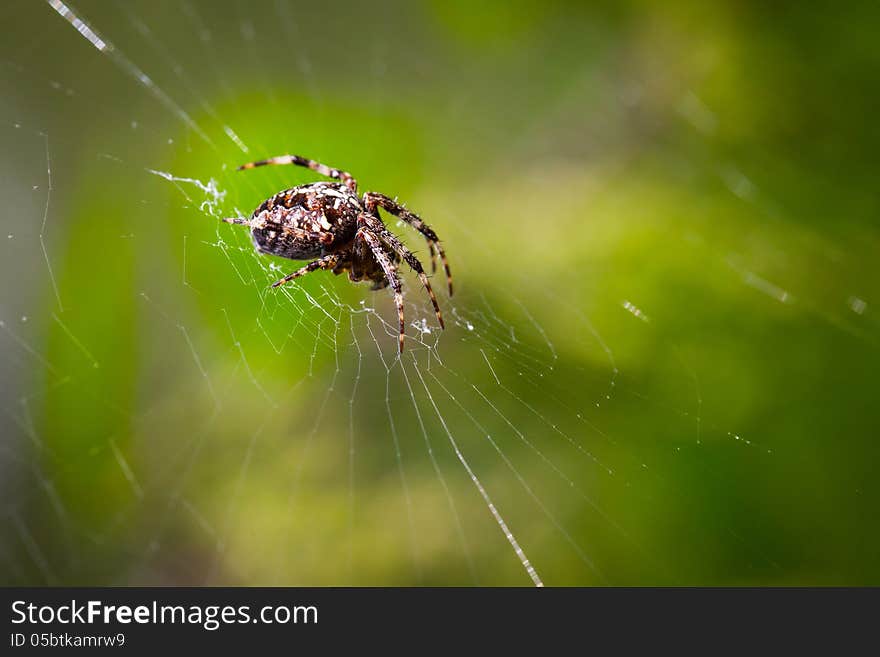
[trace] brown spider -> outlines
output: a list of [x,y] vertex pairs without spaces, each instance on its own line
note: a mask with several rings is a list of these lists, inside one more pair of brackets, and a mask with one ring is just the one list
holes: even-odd
[[441,258],[446,275],[450,297],[453,291],[450,271],[444,251],[435,232],[417,216],[384,194],[367,192],[359,199],[356,180],[348,173],[296,155],[285,155],[241,165],[237,170],[250,169],[258,166],[291,164],[305,167],[341,182],[318,182],[301,185],[278,193],[260,204],[249,219],[227,217],[223,222],[250,226],[255,247],[259,252],[295,260],[316,259],[272,284],[273,288],[318,269],[327,269],[338,275],[347,270],[351,281],[371,280],[373,284],[371,289],[378,290],[390,285],[393,290],[399,321],[398,351],[402,354],[405,334],[403,301],[397,269],[402,258],[418,275],[431,300],[441,329],[445,326],[434,292],[419,260],[385,227],[377,208],[382,208],[412,226],[426,238],[431,256],[432,271],[436,271],[436,254]]

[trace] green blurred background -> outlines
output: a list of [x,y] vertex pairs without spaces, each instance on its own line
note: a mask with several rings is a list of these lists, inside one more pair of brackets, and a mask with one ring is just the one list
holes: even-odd
[[[468,466],[545,584],[779,585],[880,584],[878,505],[880,230],[878,226],[877,3],[641,2],[332,3],[268,2],[78,2],[68,6],[95,34],[40,1],[7,4],[0,52],[3,218],[0,347],[2,409],[0,583],[9,584],[528,585],[532,582],[466,467]],[[291,151],[352,171],[363,188],[397,196],[428,221],[444,240],[456,278],[456,297],[439,296],[450,327],[439,335],[416,279],[407,273],[408,352],[397,361],[393,306],[386,294],[319,272],[278,293],[266,286],[298,265],[255,255],[245,231],[218,219],[250,212],[264,197],[316,177],[290,166],[235,173],[243,162]],[[427,261],[419,236],[389,219],[388,224]]]

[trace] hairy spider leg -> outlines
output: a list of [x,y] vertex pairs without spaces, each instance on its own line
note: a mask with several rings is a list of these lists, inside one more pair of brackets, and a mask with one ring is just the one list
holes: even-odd
[[445,252],[435,232],[415,214],[411,212],[389,197],[383,194],[367,191],[364,195],[364,205],[372,212],[376,213],[376,207],[380,207],[410,225],[425,237],[431,250],[432,265],[434,261],[434,248],[439,255],[447,278],[449,296],[453,296],[453,286],[451,273]]
[[429,296],[434,307],[435,313],[441,328],[445,329],[445,323],[434,292],[419,260],[400,242],[398,238],[389,231],[381,221],[369,215],[363,214],[358,217],[370,227],[373,232],[390,246],[409,266],[412,270],[416,272]]
[[273,283],[270,287],[276,288],[294,279],[309,273],[318,269],[334,269],[338,264],[342,257],[338,254],[329,254],[311,262],[297,270],[287,275],[281,279]]
[[340,180],[353,192],[357,193],[357,182],[349,173],[328,166],[313,160],[296,155],[283,155],[244,164],[238,167],[237,170],[251,169],[256,167],[268,165],[295,165],[305,167],[330,178]]
[[381,267],[394,293],[394,298],[397,309],[399,322],[398,353],[402,355],[404,347],[405,328],[403,300],[400,281],[388,256],[382,247],[379,239],[368,226],[362,226],[356,233],[355,240],[363,240],[369,247],[373,255]]
[[426,240],[428,244],[430,257],[431,267],[431,271],[432,275],[436,273],[437,261],[437,254],[433,244],[430,240]]

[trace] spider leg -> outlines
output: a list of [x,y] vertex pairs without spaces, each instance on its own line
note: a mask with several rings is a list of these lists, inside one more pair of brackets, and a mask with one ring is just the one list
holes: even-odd
[[435,250],[434,245],[429,239],[427,242],[428,243],[430,258],[432,275],[436,273],[437,258],[437,254]]
[[434,307],[435,313],[441,328],[445,329],[445,324],[434,292],[420,262],[413,253],[404,246],[395,235],[390,232],[381,221],[369,215],[360,215],[361,220],[379,237],[389,245],[409,266],[418,275],[423,286],[427,292]]
[[364,204],[371,212],[376,213],[376,208],[379,207],[392,214],[410,225],[424,236],[432,250],[432,264],[434,261],[434,249],[440,257],[447,279],[449,293],[452,297],[453,291],[452,276],[445,252],[435,232],[417,216],[389,197],[380,193],[366,192],[364,196]]
[[238,167],[237,170],[251,169],[256,167],[268,165],[286,165],[291,164],[308,168],[322,175],[335,179],[340,180],[353,192],[357,193],[357,184],[354,178],[348,173],[328,166],[313,160],[296,155],[283,155],[244,164]]
[[272,289],[278,287],[294,279],[318,269],[334,269],[340,261],[340,256],[337,254],[329,254],[317,260],[313,261],[302,267],[300,269],[285,276],[271,285]]
[[405,331],[404,310],[400,281],[389,257],[383,249],[379,239],[368,226],[361,226],[356,235],[355,240],[363,240],[369,247],[374,257],[381,267],[393,290],[395,303],[397,308],[399,322],[398,353],[402,354],[404,346]]

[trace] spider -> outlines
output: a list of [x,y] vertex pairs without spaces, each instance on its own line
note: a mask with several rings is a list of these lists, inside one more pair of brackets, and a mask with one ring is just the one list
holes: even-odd
[[249,226],[257,252],[295,260],[316,259],[273,283],[270,287],[275,288],[318,269],[330,270],[337,275],[347,270],[351,281],[371,281],[373,291],[391,285],[399,319],[398,352],[403,353],[405,333],[403,299],[397,270],[401,259],[416,273],[429,296],[441,328],[446,328],[435,294],[419,260],[387,229],[378,212],[380,208],[406,222],[426,238],[431,258],[432,272],[436,270],[436,256],[441,259],[447,279],[449,295],[453,292],[451,275],[445,253],[434,231],[417,216],[389,197],[379,193],[367,192],[359,199],[356,180],[348,173],[296,155],[284,155],[241,165],[237,171],[267,165],[295,165],[305,167],[340,182],[313,182],[279,192],[259,205],[250,218],[225,218],[226,223]]

